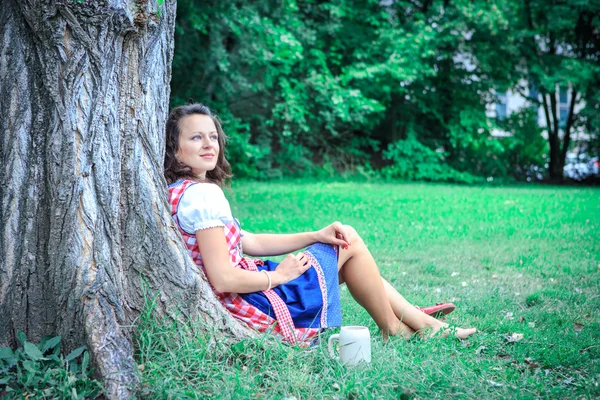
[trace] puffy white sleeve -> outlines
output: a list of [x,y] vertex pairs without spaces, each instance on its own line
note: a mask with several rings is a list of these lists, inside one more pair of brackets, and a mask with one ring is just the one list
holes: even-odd
[[198,230],[216,227],[223,227],[233,220],[229,203],[220,187],[214,184],[206,183],[197,183],[189,186],[183,194],[179,202],[177,210],[177,219],[182,229],[188,233],[193,234]]

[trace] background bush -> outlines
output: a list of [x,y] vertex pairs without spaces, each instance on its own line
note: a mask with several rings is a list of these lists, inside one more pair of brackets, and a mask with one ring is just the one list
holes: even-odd
[[[337,171],[355,172],[365,168],[389,178],[468,181],[467,176],[527,179],[533,170],[544,173],[549,143],[541,137],[535,112],[538,100],[530,99],[528,108],[500,122],[485,110],[497,100],[495,93],[509,89],[527,96],[527,85],[548,92],[561,85],[576,89],[585,108],[575,117],[575,125],[585,127],[591,138],[585,151],[598,152],[596,123],[600,110],[593,89],[600,86],[600,32],[587,30],[600,13],[600,6],[581,1],[569,8],[546,0],[533,0],[527,4],[513,0],[504,0],[491,3],[483,0],[449,2],[445,1],[313,0],[204,1],[180,0],[178,6],[171,103],[172,107],[192,101],[204,102],[220,115],[230,139],[229,156],[237,177],[260,178],[318,175],[325,164]],[[573,49],[572,53],[536,54],[535,38],[550,38],[556,47]],[[396,162],[406,164],[415,159],[420,166],[413,172]],[[511,136],[492,137],[493,129],[502,129]],[[430,153],[441,149],[442,158]]]

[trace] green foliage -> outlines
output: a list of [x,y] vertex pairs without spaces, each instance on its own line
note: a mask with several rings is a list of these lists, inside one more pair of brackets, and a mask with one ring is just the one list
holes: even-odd
[[512,113],[501,125],[502,129],[512,136],[499,138],[498,141],[502,146],[502,150],[490,155],[500,160],[499,167],[504,168],[503,175],[512,175],[518,179],[538,179],[534,176],[530,176],[533,171],[543,176],[545,175],[545,170],[544,166],[548,152],[548,142],[543,137],[541,133],[541,129],[537,124],[537,110],[530,108],[526,108],[518,112]]
[[84,346],[74,350],[66,356],[60,355],[60,336],[42,338],[38,345],[28,342],[24,333],[18,330],[18,340],[22,346],[14,350],[7,348],[0,348],[0,397],[5,398],[16,399],[29,398],[52,399],[58,398],[81,399],[92,399],[101,394],[103,389],[100,383],[91,378],[93,371],[89,369],[89,354]]
[[[584,127],[585,114],[576,111],[568,118],[573,124],[561,122],[557,109],[559,98],[557,88],[570,88],[568,103],[574,102],[578,107],[589,102],[597,103],[589,88],[600,86],[600,32],[597,28],[600,3],[583,0],[576,0],[566,3],[547,0],[532,0],[527,2],[507,1],[494,3],[493,7],[502,15],[505,22],[503,31],[498,32],[484,25],[474,26],[474,36],[481,36],[480,45],[475,51],[481,63],[480,67],[491,75],[505,77],[503,88],[510,87],[526,96],[525,84],[530,87],[535,86],[544,100],[532,99],[534,104],[541,106],[547,116],[546,127],[549,149],[549,174],[552,179],[562,179],[566,152],[573,147],[587,147],[589,140],[579,138],[579,143],[568,139],[574,136],[574,129]],[[495,35],[505,43],[493,48],[497,54],[491,57],[484,54],[490,54],[488,38]],[[592,130],[586,129],[592,140],[595,136]]]
[[587,146],[582,146],[582,150],[586,151],[591,156],[600,156],[600,85],[593,87],[589,87],[587,90],[586,99],[587,99],[585,107],[581,111],[581,121],[591,138]]
[[250,143],[250,127],[248,123],[244,123],[241,119],[236,117],[226,110],[219,114],[219,118],[225,127],[227,138],[228,136],[226,155],[227,159],[232,161],[232,171],[235,177],[249,178],[252,179],[260,178],[260,170],[269,167],[269,152],[259,146]]
[[[456,169],[471,171],[479,176],[521,180],[539,180],[539,176],[546,175],[544,166],[548,152],[548,144],[541,134],[541,129],[537,124],[537,110],[533,108],[524,108],[519,111],[511,113],[508,118],[502,121],[488,121],[486,125],[481,126],[476,118],[469,120],[467,112],[461,113],[461,122],[455,126],[454,143],[456,147],[453,151],[449,152],[453,157],[447,162]],[[502,136],[491,136],[493,130],[502,132]]]
[[[236,148],[229,153],[232,164],[245,163],[237,172],[239,176],[260,177],[272,175],[274,168],[292,174],[310,172],[315,162],[321,163],[327,153],[342,168],[355,162],[355,157],[368,158],[367,151],[377,144],[368,140],[353,140],[356,132],[372,129],[384,108],[378,101],[368,97],[358,88],[351,84],[351,78],[340,75],[339,65],[332,63],[329,44],[325,42],[334,27],[321,22],[323,15],[340,14],[340,10],[314,5],[314,13],[306,14],[307,3],[288,1],[277,7],[271,7],[268,2],[242,5],[228,2],[203,3],[201,8],[190,2],[180,2],[174,64],[172,106],[187,102],[189,98],[208,104],[220,114],[228,114],[228,118],[222,118],[232,145],[244,146],[247,142],[256,152]],[[248,165],[248,152],[258,156]],[[244,121],[245,130],[236,129],[242,124],[236,121]]]
[[383,158],[394,163],[381,169],[381,174],[387,179],[418,180],[441,182],[473,183],[481,181],[481,179],[467,173],[457,171],[449,166],[444,160],[443,155],[439,152],[433,150],[422,144],[411,136],[406,140],[400,140],[389,145],[386,151],[383,152]]
[[[600,36],[594,26],[599,11],[597,3],[578,0],[572,8],[549,0],[515,1],[415,1],[343,0],[328,1],[302,0],[235,2],[180,0],[178,6],[171,103],[172,107],[192,100],[205,103],[222,115],[225,129],[231,138],[229,157],[238,177],[267,178],[286,176],[312,176],[327,162],[336,171],[352,171],[368,163],[375,171],[387,166],[379,151],[414,134],[426,148],[443,148],[444,162],[452,169],[483,177],[527,179],[532,168],[546,173],[539,138],[540,129],[534,119],[519,128],[495,121],[486,111],[497,100],[493,93],[510,89],[527,97],[527,86],[535,85],[543,93],[554,95],[555,85],[569,85],[579,93],[580,104],[596,104],[593,88],[600,86]],[[597,138],[594,122],[599,113],[598,108],[588,107],[574,118],[574,124]],[[498,139],[492,136],[494,130],[502,128],[514,135]],[[421,174],[432,179],[440,173],[432,171]],[[525,145],[524,138],[534,138],[535,145]],[[402,171],[391,173],[387,168],[386,176],[402,176]],[[442,177],[451,181],[459,177]]]

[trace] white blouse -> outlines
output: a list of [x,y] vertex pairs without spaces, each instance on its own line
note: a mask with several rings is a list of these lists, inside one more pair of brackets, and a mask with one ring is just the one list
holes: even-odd
[[189,234],[193,234],[198,230],[216,227],[223,227],[227,224],[233,221],[232,215],[229,203],[222,190],[218,185],[210,183],[196,183],[188,187],[183,194],[179,202],[177,210],[177,218],[181,228]]

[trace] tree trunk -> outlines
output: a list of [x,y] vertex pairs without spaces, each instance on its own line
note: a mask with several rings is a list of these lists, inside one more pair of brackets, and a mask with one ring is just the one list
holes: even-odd
[[571,130],[575,119],[574,108],[577,98],[577,92],[574,87],[572,90],[568,115],[565,128],[564,128],[562,140],[559,135],[560,125],[559,117],[556,112],[557,105],[556,100],[555,93],[549,93],[550,103],[549,105],[545,93],[542,93],[543,107],[547,125],[550,154],[549,165],[549,176],[551,181],[561,181],[565,178],[563,172],[566,161],[566,157],[570,144],[570,140]]
[[0,9],[0,153],[3,161],[0,176],[1,213],[0,222],[0,346],[16,346],[16,330],[23,330],[32,342],[48,334],[62,335],[64,352],[86,343],[111,398],[128,398],[135,382],[131,327],[144,306],[144,289],[159,292],[158,316],[184,316],[238,340],[251,333],[233,320],[217,301],[205,280],[189,257],[168,210],[162,167],[164,147],[164,123],[167,116],[176,1],[168,0],[160,6],[153,0],[105,0],[78,2],[71,0],[4,0]]
[[574,112],[574,108],[577,101],[577,92],[574,87],[572,90],[569,108],[569,112],[565,127],[562,146],[561,157],[560,159],[562,163],[561,168],[564,169],[567,153],[569,149],[570,145],[571,136],[571,129],[573,125],[575,117]]
[[[558,133],[558,122],[556,119],[556,110],[552,111],[551,108],[556,106],[555,100],[551,101],[555,95],[554,91],[547,94],[542,91],[543,108],[547,126],[549,146],[549,176],[551,181],[561,181],[563,178],[563,170],[560,164],[560,139]],[[546,96],[546,94],[550,99],[550,105]]]

